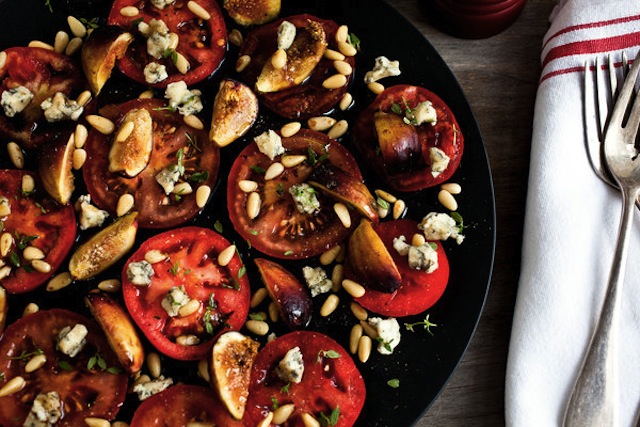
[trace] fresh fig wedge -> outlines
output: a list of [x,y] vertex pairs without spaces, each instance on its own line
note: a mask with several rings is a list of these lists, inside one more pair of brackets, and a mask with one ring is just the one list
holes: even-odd
[[212,349],[209,363],[211,384],[230,413],[234,418],[239,420],[243,417],[249,392],[250,377],[253,363],[258,353],[259,343],[236,331],[231,331],[223,334],[218,338]]
[[418,133],[415,126],[406,123],[402,117],[394,113],[389,113],[378,111],[374,114],[374,122],[378,141],[383,159],[384,159],[385,168],[388,173],[402,172],[412,170],[417,161],[421,160],[422,154]]
[[8,306],[7,293],[5,289],[0,285],[0,336],[4,331],[7,318],[8,310]]
[[123,368],[132,376],[139,372],[145,360],[145,356],[143,347],[132,321],[127,312],[122,306],[106,293],[97,291],[99,292],[90,292],[85,299],[86,304],[95,318],[102,328],[106,336],[111,347],[118,358]]
[[401,276],[398,268],[383,242],[368,220],[362,219],[359,225],[351,236],[349,241],[347,255],[349,266],[354,275],[363,286],[382,292],[393,293],[401,284]]
[[73,153],[75,149],[74,141],[71,137],[65,142],[61,142],[64,140],[57,140],[43,146],[38,157],[38,167],[43,186],[48,194],[55,200],[62,204],[67,204],[69,201],[75,188],[74,177],[72,170],[73,160]]
[[220,147],[228,145],[246,133],[251,127],[257,118],[258,112],[258,99],[252,90],[247,86],[234,80],[226,79],[221,82],[217,95],[214,100],[213,111],[209,139]]
[[94,29],[83,45],[81,53],[81,61],[83,70],[92,91],[96,96],[99,93],[109,78],[115,65],[116,60],[122,58],[126,51],[129,45],[134,39],[132,35],[117,26],[105,26]]
[[275,92],[298,85],[304,81],[313,71],[323,57],[328,45],[326,34],[321,23],[309,19],[306,27],[298,28],[296,36],[291,46],[286,50],[287,60],[285,67],[280,69],[276,69],[269,60],[265,63],[256,83],[256,90],[261,93],[266,93]]
[[281,0],[224,0],[223,6],[233,20],[240,25],[246,26],[255,25],[261,25],[274,19],[279,15],[281,8]]
[[312,302],[311,297],[305,286],[292,274],[281,265],[266,259],[259,258],[254,260],[259,270],[262,280],[272,299],[276,304],[281,317],[289,328],[293,330],[304,328],[309,324],[312,312]]
[[362,215],[374,223],[378,223],[379,219],[376,200],[362,181],[356,177],[329,163],[325,162],[314,169],[308,178],[307,182],[312,186],[320,191],[325,195],[338,201],[346,203],[354,208]]
[[109,152],[109,171],[113,173],[120,173],[130,178],[134,177],[141,173],[147,166],[151,157],[153,146],[153,121],[151,115],[148,110],[142,108],[140,109],[133,109],[128,112],[120,123]]

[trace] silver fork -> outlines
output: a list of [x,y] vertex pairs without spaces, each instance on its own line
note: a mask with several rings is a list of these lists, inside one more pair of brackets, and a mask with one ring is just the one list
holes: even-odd
[[634,95],[634,89],[640,68],[640,53],[629,72],[619,93],[604,133],[602,152],[605,167],[622,193],[623,204],[618,239],[609,278],[605,299],[599,319],[566,409],[563,425],[568,427],[605,426],[616,426],[618,421],[617,414],[617,400],[615,395],[617,383],[617,358],[619,310],[628,250],[628,241],[635,211],[634,204],[640,194],[640,162],[639,151],[635,144],[640,122],[640,95]]

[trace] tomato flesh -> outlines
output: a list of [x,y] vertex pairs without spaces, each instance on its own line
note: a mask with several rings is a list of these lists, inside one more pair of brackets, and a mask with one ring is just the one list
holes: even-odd
[[[234,256],[227,266],[220,266],[217,261],[218,254],[231,245],[226,239],[214,231],[198,227],[184,227],[159,234],[145,241],[126,263],[123,269],[122,278],[124,300],[131,317],[149,340],[159,351],[172,358],[182,360],[194,360],[203,358],[210,349],[217,336],[230,329],[237,330],[243,325],[249,309],[250,287],[240,256]],[[147,252],[154,249],[169,255],[165,260],[152,265],[154,272],[149,285],[135,285],[126,273],[131,262],[141,262]],[[162,306],[162,302],[172,287],[182,287],[191,299],[199,301],[199,308],[191,315],[170,317],[168,313]],[[179,336],[196,336],[200,343],[192,345],[183,345],[175,341]]]
[[[0,222],[2,232],[10,233],[13,237],[14,242],[8,255],[4,258],[0,257],[5,264],[12,267],[10,275],[2,280],[2,285],[9,293],[22,293],[34,290],[48,280],[62,263],[73,246],[76,236],[76,219],[74,210],[71,205],[61,205],[55,202],[42,189],[37,189],[34,193],[26,195],[21,191],[22,176],[31,175],[37,181],[37,175],[23,170],[0,170],[0,196],[6,198],[11,206],[11,213]],[[34,270],[29,261],[25,260],[21,251],[28,246],[32,246],[41,250],[45,255],[44,261],[51,265],[51,272],[47,273]]]
[[[409,241],[418,230],[416,221],[406,219],[383,222],[374,227],[396,264],[401,274],[402,282],[399,288],[394,293],[388,293],[367,289],[366,294],[355,300],[365,308],[375,313],[389,316],[400,317],[416,314],[423,312],[435,304],[445,291],[449,276],[449,263],[445,252],[440,242],[431,242],[437,245],[438,267],[434,272],[430,273],[410,268],[406,256],[401,256],[393,247],[393,239],[403,234]],[[349,277],[349,267],[345,271]]]
[[[56,391],[64,405],[64,414],[55,426],[72,427],[84,425],[84,418],[91,417],[114,419],[125,398],[128,379],[126,373],[115,373],[120,366],[100,328],[92,321],[79,314],[64,309],[52,309],[40,311],[20,319],[8,327],[0,340],[0,354],[4,355],[0,362],[0,371],[5,375],[0,382],[0,387],[16,376],[23,376],[27,385],[21,390],[8,396],[0,397],[0,425],[7,427],[22,427],[25,419],[30,411],[33,400],[38,394]],[[87,345],[72,359],[56,349],[57,335],[61,329],[68,326],[72,328],[77,324],[83,324],[88,330]],[[30,373],[25,372],[25,365],[37,352],[46,355],[46,363],[40,368]],[[90,359],[98,354],[105,363],[106,369],[90,364]]]

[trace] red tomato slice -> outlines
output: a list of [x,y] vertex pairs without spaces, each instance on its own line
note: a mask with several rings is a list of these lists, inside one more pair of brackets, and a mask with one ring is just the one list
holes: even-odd
[[[13,378],[21,375],[25,380],[27,385],[21,390],[8,396],[0,397],[0,425],[7,427],[22,427],[30,411],[34,399],[39,393],[57,392],[64,405],[64,415],[55,425],[61,427],[74,427],[84,425],[85,418],[90,417],[113,419],[116,415],[126,396],[128,378],[125,372],[117,373],[120,368],[118,360],[109,346],[99,326],[85,317],[73,312],[61,309],[42,310],[20,319],[8,327],[0,340],[0,371],[4,374],[0,382],[0,387]],[[82,324],[88,329],[87,344],[73,359],[56,349],[57,337],[60,330],[68,326],[72,328],[77,324]],[[30,373],[25,372],[25,365],[34,355],[39,353],[46,355],[46,362],[42,367]],[[105,370],[95,363],[96,355],[104,361]]]
[[[322,114],[334,108],[347,90],[352,77],[353,73],[347,77],[347,84],[337,89],[325,89],[322,85],[323,81],[336,73],[332,60],[323,57],[312,73],[302,84],[277,92],[257,94],[266,107],[285,118],[294,119],[304,119]],[[243,78],[252,88],[264,65],[277,49],[277,30],[280,24],[285,20],[290,22],[298,28],[304,28],[309,20],[320,22],[325,32],[329,49],[338,50],[335,34],[339,26],[334,21],[321,19],[311,15],[305,14],[292,16],[258,27],[247,34],[240,51],[240,55],[247,55],[251,56],[251,61],[242,73]],[[346,57],[344,61],[355,67],[355,57]]]
[[[0,222],[0,230],[4,233],[10,233],[13,237],[13,245],[8,255],[4,258],[0,257],[4,264],[11,267],[11,274],[2,280],[2,285],[9,293],[21,293],[33,290],[50,278],[61,264],[73,246],[76,236],[76,221],[74,209],[71,205],[60,205],[54,201],[42,190],[38,188],[35,192],[28,195],[22,193],[22,177],[29,174],[38,182],[37,174],[21,170],[0,170],[0,196],[7,199],[11,207],[11,213]],[[28,246],[32,246],[41,250],[45,255],[44,261],[51,265],[51,271],[47,273],[35,271],[29,262],[23,258],[23,250]]]
[[[255,426],[266,416],[267,412],[274,410],[274,403],[281,405],[291,403],[295,404],[295,410],[283,426],[292,427],[301,427],[305,425],[300,414],[309,413],[317,419],[321,419],[323,415],[330,418],[333,411],[337,412],[337,421],[334,425],[338,427],[349,427],[355,423],[363,407],[366,395],[365,385],[361,375],[347,351],[331,338],[319,332],[299,331],[284,335],[269,343],[259,352],[253,365],[247,407],[245,414],[245,425]],[[301,382],[297,383],[283,381],[275,372],[275,368],[289,350],[297,346],[301,350],[304,366]]]
[[43,111],[40,106],[42,102],[60,92],[73,99],[86,88],[83,75],[79,67],[68,56],[40,48],[14,47],[5,50],[6,56],[6,61],[0,71],[0,95],[7,90],[20,86],[24,86],[33,94],[33,98],[23,111],[11,117],[6,116],[4,109],[0,108],[0,135],[20,143],[25,149],[31,149],[53,140],[68,136],[75,126],[75,122],[71,120],[50,123],[45,119]]
[[187,425],[191,422],[198,423],[202,425],[213,425],[217,427],[241,427],[245,424],[232,418],[211,389],[200,386],[190,385],[176,385],[148,398],[142,402],[134,414],[130,427],[182,427]]
[[[462,157],[464,145],[464,139],[456,120],[450,109],[437,95],[422,87],[406,85],[397,85],[388,88],[377,97],[371,105],[360,114],[354,126],[353,140],[356,147],[370,165],[372,169],[381,172],[386,183],[396,190],[403,191],[415,191],[437,185],[449,179],[456,170]],[[437,122],[435,126],[428,124],[423,124],[416,127],[419,149],[419,153],[414,156],[407,171],[408,162],[404,162],[402,170],[395,170],[391,165],[387,164],[382,156],[374,122],[374,112],[379,111],[390,113],[399,106],[401,110],[405,112],[405,103],[410,108],[414,108],[423,101],[430,101],[437,112]],[[436,147],[444,151],[450,160],[445,170],[434,176],[431,169],[431,164],[429,148]]]
[[[408,264],[407,257],[401,257],[393,247],[393,239],[403,234],[410,242],[411,237],[418,231],[417,222],[407,219],[383,222],[374,227],[393,258],[401,274],[402,284],[394,293],[388,293],[367,289],[366,294],[355,300],[365,308],[375,313],[390,316],[399,317],[417,314],[423,312],[435,304],[444,292],[448,282],[449,274],[449,263],[445,252],[440,242],[432,242],[437,245],[438,261],[439,267],[432,273],[411,269]],[[348,277],[349,272],[347,267],[346,272]]]
[[[214,231],[198,227],[186,227],[162,233],[147,240],[128,260],[123,268],[122,281],[125,304],[132,318],[150,341],[159,351],[172,358],[182,360],[196,360],[204,357],[219,334],[230,329],[237,330],[243,325],[249,309],[250,285],[241,260],[236,254],[227,266],[220,266],[217,261],[218,254],[231,245],[226,239]],[[182,287],[190,298],[199,302],[198,310],[187,316],[170,317],[168,313],[162,306],[162,302],[172,287]],[[154,272],[149,285],[135,285],[128,276],[127,271],[130,264],[144,260],[146,252],[154,249],[168,255],[166,260],[152,265]],[[185,345],[176,342],[177,337],[192,336],[198,337],[199,344]]]
[[[161,9],[154,7],[150,1],[130,0],[116,0],[113,4],[108,20],[108,24],[119,26],[135,35],[135,40],[130,44],[124,57],[118,61],[118,66],[123,73],[133,80],[143,84],[150,85],[145,80],[144,67],[152,61],[165,65],[169,78],[150,86],[164,88],[170,83],[182,80],[189,86],[201,81],[210,76],[218,69],[226,53],[227,41],[226,28],[221,10],[214,0],[199,0],[195,1],[211,16],[206,21],[195,15],[187,6],[188,1],[178,1]],[[182,74],[176,66],[174,56],[169,51],[164,58],[157,59],[147,54],[147,40],[136,27],[141,20],[148,24],[151,19],[161,19],[167,26],[169,31],[178,35],[179,41],[175,51],[184,56],[190,65],[186,74]],[[141,12],[134,16],[124,16],[119,12],[123,7],[135,6]]]
[[[101,208],[115,215],[119,197],[126,193],[134,195],[135,208],[139,213],[138,220],[141,228],[169,228],[183,223],[195,217],[201,209],[196,205],[195,190],[197,186],[205,184],[214,187],[219,167],[219,149],[213,144],[209,144],[207,132],[187,126],[179,113],[167,111],[163,100],[151,99],[149,100],[133,100],[117,106],[110,106],[102,110],[103,114],[118,125],[129,110],[144,108],[149,111],[154,123],[154,147],[147,168],[133,178],[110,172],[108,156],[113,135],[106,136],[92,129],[86,144],[88,156],[83,168],[83,176],[92,200]],[[191,194],[173,195],[166,195],[164,189],[156,180],[156,176],[163,168],[180,163],[184,166],[184,173],[181,179],[190,183],[194,190]]]
[[[322,253],[348,236],[351,230],[344,227],[333,210],[334,201],[317,194],[320,205],[320,212],[313,214],[304,214],[299,212],[289,191],[291,185],[304,183],[314,168],[308,160],[297,166],[285,169],[283,173],[274,179],[265,181],[264,173],[273,162],[265,155],[261,153],[255,142],[248,145],[240,154],[234,163],[229,174],[227,193],[227,202],[230,218],[237,232],[256,249],[271,256],[284,259],[303,259]],[[361,174],[353,156],[338,142],[319,132],[303,129],[291,137],[281,139],[287,155],[308,155],[311,149],[318,160],[327,155],[323,161],[327,161],[361,179]],[[261,202],[261,208],[258,216],[252,220],[247,213],[247,202],[249,195],[241,190],[239,182],[243,180],[257,181]],[[281,156],[277,156],[273,161],[279,161]]]

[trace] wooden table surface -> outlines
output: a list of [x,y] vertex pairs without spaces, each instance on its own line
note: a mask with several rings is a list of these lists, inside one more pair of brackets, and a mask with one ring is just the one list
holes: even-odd
[[539,60],[543,36],[548,28],[548,18],[556,0],[529,0],[518,20],[503,33],[486,39],[476,40],[459,39],[443,33],[433,25],[420,3],[425,0],[387,0],[411,21],[427,38],[451,68],[467,96],[479,124],[489,155],[494,182],[497,212],[497,244],[494,271],[488,298],[477,330],[458,368],[440,396],[415,427],[440,426],[504,426],[504,383],[512,318],[519,276],[522,233],[527,184],[534,101],[540,69]]

